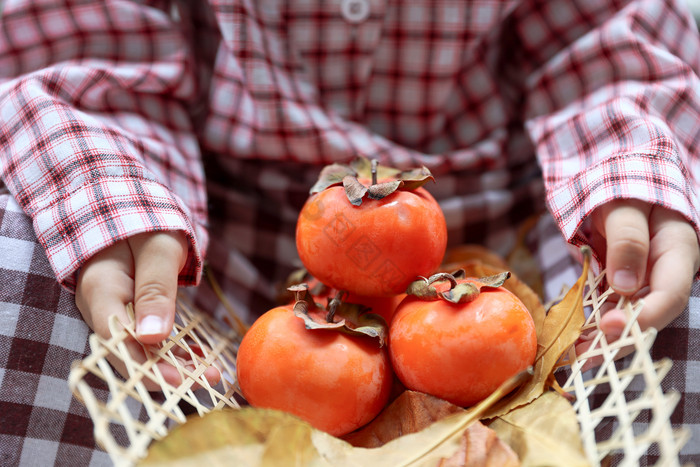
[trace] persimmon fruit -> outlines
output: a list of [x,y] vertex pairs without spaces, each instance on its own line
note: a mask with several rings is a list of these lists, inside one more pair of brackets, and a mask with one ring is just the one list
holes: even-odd
[[281,410],[296,415],[316,428],[337,436],[348,433],[368,423],[384,408],[390,396],[393,378],[387,350],[370,337],[362,335],[350,335],[335,329],[307,329],[304,320],[295,315],[292,304],[270,309],[256,320],[244,336],[238,350],[237,359],[237,377],[242,394],[252,406]]
[[[407,388],[436,396],[463,407],[473,406],[490,394],[509,378],[533,364],[537,349],[535,324],[527,308],[514,294],[502,287],[502,276],[499,283],[490,278],[484,279],[465,278],[448,282],[438,282],[422,288],[431,288],[428,300],[410,293],[396,309],[389,331],[389,351],[395,374]],[[457,300],[446,300],[441,294],[451,295],[450,285],[465,288],[470,292]]]
[[427,170],[400,172],[381,167],[371,174],[372,178],[363,177],[363,170],[357,167],[333,165],[321,176],[299,214],[296,231],[296,245],[299,256],[306,269],[323,283],[333,288],[364,296],[388,296],[400,294],[417,276],[427,276],[435,272],[442,261],[447,245],[447,230],[444,215],[437,201],[422,185],[432,177]]

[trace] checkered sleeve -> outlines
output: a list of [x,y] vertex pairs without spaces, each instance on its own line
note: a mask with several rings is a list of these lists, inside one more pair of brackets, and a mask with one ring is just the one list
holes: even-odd
[[75,286],[75,272],[95,252],[136,233],[163,230],[185,231],[190,243],[189,259],[179,278],[182,284],[196,283],[201,272],[202,254],[207,242],[205,200],[200,155],[188,109],[197,90],[188,45],[171,12],[143,2],[117,1],[82,1],[58,2],[24,0],[4,3],[0,27],[0,176],[31,220],[59,281],[70,290]]
[[700,61],[698,36],[695,23],[682,0],[650,0],[628,1],[590,0],[526,2],[512,14],[518,43],[510,44],[513,67],[507,71],[523,90],[523,111],[542,166],[549,206],[566,237],[574,244],[586,243],[586,216],[598,206],[616,198],[635,198],[676,210],[699,227],[696,174],[700,172],[700,159],[697,146],[700,139]]

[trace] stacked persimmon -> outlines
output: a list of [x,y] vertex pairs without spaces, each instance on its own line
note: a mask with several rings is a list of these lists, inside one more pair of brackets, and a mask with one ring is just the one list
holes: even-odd
[[[242,394],[252,406],[271,408],[295,414],[315,427],[338,437],[369,423],[388,404],[395,374],[406,388],[436,396],[461,406],[471,406],[486,397],[508,378],[533,364],[537,345],[534,323],[525,305],[503,286],[509,272],[478,279],[438,272],[448,244],[446,222],[439,205],[423,185],[434,178],[426,168],[404,171],[380,166],[363,158],[348,165],[334,164],[325,167],[298,217],[296,240],[298,255],[316,286],[301,284],[290,288],[296,299],[262,315],[247,332],[238,348],[237,375]],[[326,306],[317,302],[325,298]]]

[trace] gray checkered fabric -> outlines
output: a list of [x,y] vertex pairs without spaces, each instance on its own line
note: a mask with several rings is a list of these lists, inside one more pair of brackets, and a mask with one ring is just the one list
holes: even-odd
[[[111,465],[107,453],[95,448],[91,421],[85,407],[73,397],[66,382],[73,361],[83,358],[88,353],[87,338],[90,332],[74,303],[74,296],[59,285],[42,249],[34,236],[30,220],[4,188],[0,193],[0,466],[93,465]],[[97,393],[106,398],[106,387],[95,381],[90,381]]]

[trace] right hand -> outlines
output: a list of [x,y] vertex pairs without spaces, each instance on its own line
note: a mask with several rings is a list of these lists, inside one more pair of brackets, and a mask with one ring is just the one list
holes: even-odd
[[[119,242],[99,252],[86,263],[79,274],[76,292],[76,304],[86,322],[95,333],[106,339],[110,337],[108,324],[110,316],[115,315],[125,326],[130,321],[126,311],[126,305],[133,301],[136,324],[136,340],[127,337],[125,343],[135,361],[142,364],[146,358],[142,344],[157,344],[169,336],[173,326],[176,303],[178,275],[185,263],[188,251],[187,240],[182,232],[154,232],[135,235]],[[158,366],[166,382],[174,386],[180,385],[181,380],[178,369],[161,361]],[[125,365],[111,353],[108,360],[123,377],[128,378]],[[216,384],[220,378],[219,370],[210,366],[204,374],[210,384]],[[157,390],[160,386],[144,378],[147,390]],[[188,356],[181,356],[183,365],[187,365]]]

